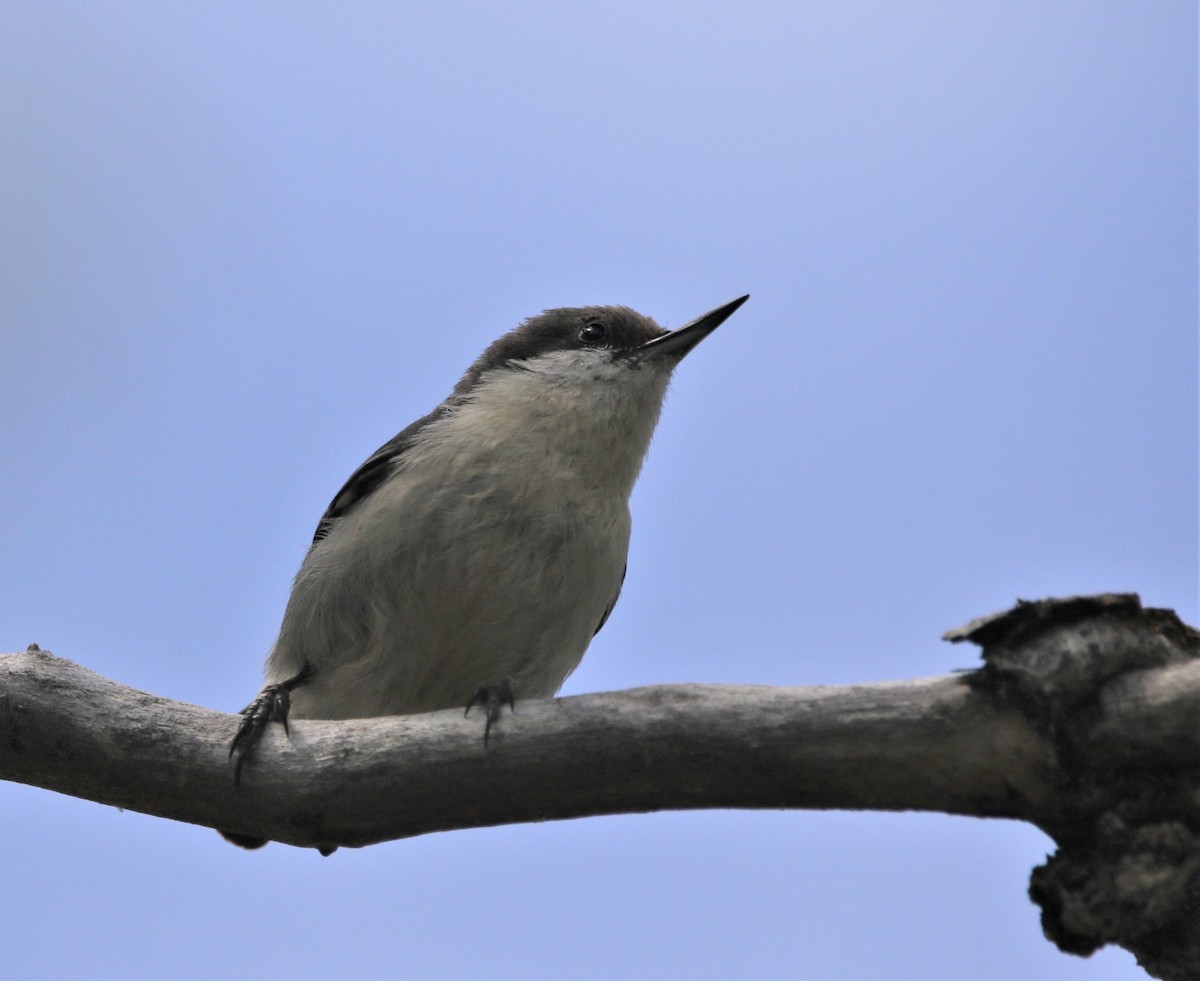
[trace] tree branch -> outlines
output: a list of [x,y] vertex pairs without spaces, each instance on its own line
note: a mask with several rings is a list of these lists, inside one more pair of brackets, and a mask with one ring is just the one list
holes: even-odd
[[709,807],[768,807],[941,810],[964,815],[1034,818],[1052,799],[1056,777],[1052,747],[1019,713],[994,706],[959,676],[843,688],[677,685],[519,703],[515,714],[505,715],[484,747],[481,722],[458,711],[337,722],[294,720],[289,738],[272,725],[246,767],[240,792],[234,786],[227,748],[239,718],[137,692],[41,651],[0,657],[0,724],[11,749],[0,758],[0,776],[137,811],[307,846],[362,845],[434,831],[600,814]]
[[1061,852],[1034,873],[1032,895],[1043,907],[1046,933],[1065,950],[1086,954],[1107,942],[1121,942],[1163,977],[1200,974],[1200,639],[1168,611],[1144,610],[1132,595],[1027,603],[946,635],[984,647],[984,667],[968,674],[870,685],[801,688],[673,685],[518,704],[483,746],[481,722],[456,711],[340,722],[296,720],[289,738],[272,725],[246,765],[240,791],[235,787],[227,749],[239,718],[138,692],[37,649],[0,658],[0,777],[142,812],[303,846],[357,846],[434,831],[614,813],[714,807],[921,810],[1032,821],[1057,838]]

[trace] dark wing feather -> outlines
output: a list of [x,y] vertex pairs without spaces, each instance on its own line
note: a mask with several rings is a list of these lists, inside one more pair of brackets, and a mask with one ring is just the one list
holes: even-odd
[[627,563],[622,572],[621,582],[618,586],[616,591],[607,606],[594,632],[594,635],[599,633],[609,618],[619,598],[626,574],[627,570]]
[[351,476],[333,499],[318,523],[313,540],[314,545],[326,537],[338,520],[358,505],[379,487],[394,471],[405,451],[413,445],[419,432],[446,411],[446,405],[442,405],[433,412],[413,423],[382,446],[365,461]]

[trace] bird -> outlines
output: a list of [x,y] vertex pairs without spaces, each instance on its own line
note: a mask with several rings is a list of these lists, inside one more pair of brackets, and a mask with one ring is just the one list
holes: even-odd
[[[229,749],[236,784],[266,725],[291,719],[346,719],[484,706],[486,744],[505,704],[554,696],[612,612],[624,582],[631,529],[629,498],[643,465],[673,371],[683,358],[748,300],[747,294],[670,331],[624,305],[551,308],[500,336],[473,362],[445,400],[380,447],[349,478],[324,512],[292,586],[277,639],[266,658],[264,688],[245,709]],[[225,833],[235,843],[255,848],[262,840]]]

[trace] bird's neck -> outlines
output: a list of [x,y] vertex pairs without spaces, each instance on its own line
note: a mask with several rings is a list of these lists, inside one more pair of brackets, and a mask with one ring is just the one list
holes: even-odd
[[507,473],[515,480],[579,486],[582,492],[627,500],[640,471],[660,410],[667,383],[667,374],[630,377],[623,373],[637,369],[617,368],[588,375],[581,383],[577,376],[563,381],[542,373],[516,369],[497,370],[440,421],[433,436],[444,449],[452,448],[495,473]]

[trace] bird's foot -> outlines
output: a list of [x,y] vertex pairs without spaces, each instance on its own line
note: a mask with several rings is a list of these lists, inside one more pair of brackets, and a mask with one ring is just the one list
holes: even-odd
[[480,685],[474,695],[467,704],[464,716],[465,718],[476,704],[485,706],[486,716],[484,738],[485,747],[488,742],[492,725],[500,718],[502,708],[506,703],[511,711],[515,711],[515,693],[512,678],[506,678],[498,683]]
[[309,680],[312,674],[311,666],[306,665],[299,674],[282,682],[265,686],[251,703],[241,712],[242,718],[229,747],[229,759],[235,760],[234,777],[235,786],[240,787],[241,772],[246,760],[258,743],[267,724],[271,721],[282,722],[285,733],[289,735],[288,723],[291,692]]

